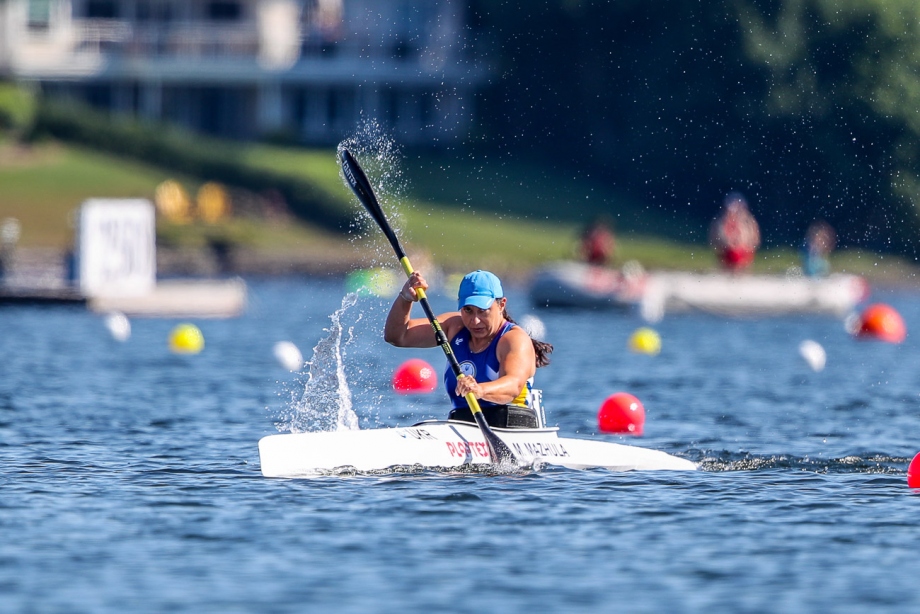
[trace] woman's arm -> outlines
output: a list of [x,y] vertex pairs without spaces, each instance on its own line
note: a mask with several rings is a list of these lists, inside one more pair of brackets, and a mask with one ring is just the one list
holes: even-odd
[[[427,318],[411,319],[411,310],[414,302],[419,299],[414,289],[419,288],[425,291],[428,287],[427,283],[419,272],[414,272],[406,282],[390,309],[384,328],[384,340],[388,343],[397,347],[408,347],[427,348],[436,346],[436,341],[433,329]],[[451,340],[457,331],[457,321],[462,326],[458,312],[451,312],[437,316],[442,328],[447,335]]]
[[500,364],[499,376],[496,380],[487,382],[477,382],[471,377],[459,378],[456,390],[458,395],[464,396],[471,391],[476,398],[499,404],[507,404],[516,398],[524,388],[528,379],[534,376],[536,369],[536,358],[531,339],[520,327],[515,327],[507,332],[499,341],[497,352]]

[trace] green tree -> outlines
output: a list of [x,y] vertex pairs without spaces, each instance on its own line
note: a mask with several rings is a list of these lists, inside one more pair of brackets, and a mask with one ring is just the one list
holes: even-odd
[[699,238],[727,190],[740,189],[748,195],[768,243],[798,244],[809,222],[821,216],[838,228],[841,243],[911,251],[918,228],[920,193],[916,149],[920,127],[920,4],[907,0],[717,0],[713,2],[556,0],[524,5],[497,0],[480,0],[473,9],[481,28],[492,35],[499,58],[499,80],[482,103],[496,147],[591,170],[624,187],[656,208],[688,217],[686,236]]
[[832,195],[848,219],[841,223],[853,233],[861,232],[871,239],[865,242],[913,252],[920,208],[917,150],[920,123],[920,4],[906,0],[787,0],[760,4],[738,0],[737,8],[744,35],[745,52],[750,62],[768,69],[768,94],[762,105],[765,124],[809,124],[813,149],[821,164],[820,184],[826,194]]

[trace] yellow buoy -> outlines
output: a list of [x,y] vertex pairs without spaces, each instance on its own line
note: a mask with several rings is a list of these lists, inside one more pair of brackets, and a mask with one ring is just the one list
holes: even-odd
[[650,328],[646,327],[641,327],[634,332],[629,339],[628,346],[633,352],[654,355],[659,353],[661,349],[661,339],[657,332]]
[[182,354],[196,354],[202,351],[204,347],[204,337],[200,330],[193,324],[186,323],[177,325],[171,332],[169,338],[169,347],[172,352]]

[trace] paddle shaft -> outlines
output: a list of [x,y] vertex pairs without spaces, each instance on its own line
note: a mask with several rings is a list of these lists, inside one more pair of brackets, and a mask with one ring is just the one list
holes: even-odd
[[[381,229],[394,250],[405,273],[410,278],[414,271],[408,258],[391,226],[388,222],[368,180],[365,173],[349,150],[341,149],[341,165],[347,182],[362,204]],[[493,463],[500,464],[515,460],[514,454],[510,449],[490,428],[483,414],[477,399],[472,393],[466,393],[465,398],[475,420],[488,444]],[[465,377],[452,350],[448,339],[432,310],[424,290],[420,288],[414,288],[420,303],[434,331],[436,343],[443,351],[453,372],[458,379]]]

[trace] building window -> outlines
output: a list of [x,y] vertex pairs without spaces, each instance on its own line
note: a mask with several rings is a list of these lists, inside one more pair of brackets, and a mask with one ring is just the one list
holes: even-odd
[[84,85],[84,94],[86,102],[94,108],[106,110],[111,109],[113,100],[112,91],[113,87],[111,84],[95,83],[89,83]]
[[118,8],[116,2],[109,0],[89,0],[86,4],[86,17],[98,19],[113,19],[118,17]]
[[29,0],[28,5],[28,29],[36,31],[45,31],[49,29],[50,22],[51,0]]
[[432,128],[436,119],[436,106],[437,102],[435,93],[431,92],[424,92],[421,94],[420,107],[420,118],[423,129]]
[[331,89],[328,102],[327,116],[329,120],[329,125],[335,130],[345,129],[353,123],[355,115],[356,99],[354,90],[342,88]]
[[209,19],[216,21],[239,21],[242,16],[242,10],[241,6],[238,2],[226,1],[214,1],[207,4],[207,15]]
[[418,54],[418,50],[412,41],[403,37],[398,37],[392,48],[392,54],[395,59],[405,61],[415,58]]

